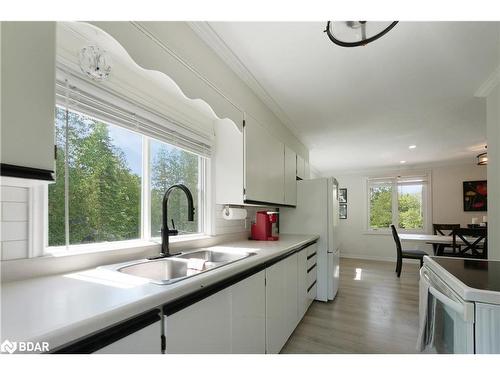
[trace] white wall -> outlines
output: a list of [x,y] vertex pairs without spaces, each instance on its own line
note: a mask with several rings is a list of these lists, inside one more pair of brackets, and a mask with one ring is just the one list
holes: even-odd
[[[377,172],[366,172],[337,176],[341,188],[348,188],[348,218],[339,222],[339,236],[342,255],[348,257],[357,257],[371,259],[395,260],[395,246],[391,234],[366,234],[367,207],[366,184],[365,178],[369,175],[376,175]],[[473,159],[469,163],[427,168],[420,168],[420,170],[427,170],[431,172],[432,223],[459,223],[464,226],[471,221],[472,217],[482,218],[487,213],[469,213],[463,211],[462,181],[486,179],[486,167],[475,166]],[[408,248],[418,248],[432,252],[431,246],[414,244],[403,244]],[[404,173],[400,169],[398,173]]]
[[472,159],[470,163],[462,165],[454,165],[432,169],[432,204],[433,222],[438,223],[458,223],[464,226],[470,223],[472,218],[476,217],[480,222],[487,213],[483,212],[465,212],[463,209],[463,181],[483,180],[487,180],[487,167],[475,165]]

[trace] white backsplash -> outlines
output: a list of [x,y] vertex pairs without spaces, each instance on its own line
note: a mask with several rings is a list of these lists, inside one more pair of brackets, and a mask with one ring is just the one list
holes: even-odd
[[1,260],[19,259],[28,257],[29,245],[29,188],[4,185],[0,187],[1,218],[0,219],[1,226],[0,243],[0,248]]
[[275,210],[274,208],[266,207],[254,207],[248,206],[244,208],[247,210],[247,218],[243,220],[228,220],[224,219],[222,213],[225,206],[223,205],[216,205],[215,207],[216,213],[215,218],[214,235],[222,235],[240,233],[246,232],[250,235],[251,222],[255,220],[255,215],[257,211],[264,210]]

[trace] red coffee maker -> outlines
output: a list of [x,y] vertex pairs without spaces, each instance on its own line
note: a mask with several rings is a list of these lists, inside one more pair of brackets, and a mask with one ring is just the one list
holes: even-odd
[[251,237],[253,240],[268,241],[275,241],[279,239],[277,228],[277,220],[278,214],[277,212],[263,211],[258,211],[256,214],[256,222],[251,224]]

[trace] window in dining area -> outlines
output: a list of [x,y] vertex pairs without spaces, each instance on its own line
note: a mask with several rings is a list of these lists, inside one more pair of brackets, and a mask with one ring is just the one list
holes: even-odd
[[426,227],[427,193],[427,176],[423,175],[421,176],[404,176],[376,178],[369,178],[367,183],[368,187],[368,231],[388,230],[392,223],[399,229],[405,231],[425,231]]

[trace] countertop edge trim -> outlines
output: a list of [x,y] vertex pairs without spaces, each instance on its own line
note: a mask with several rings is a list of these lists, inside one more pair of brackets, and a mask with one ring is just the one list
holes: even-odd
[[161,320],[160,312],[162,311],[158,308],[145,312],[128,319],[119,322],[82,338],[79,338],[71,342],[58,347],[48,352],[48,354],[89,354],[101,349],[111,344],[156,322]]

